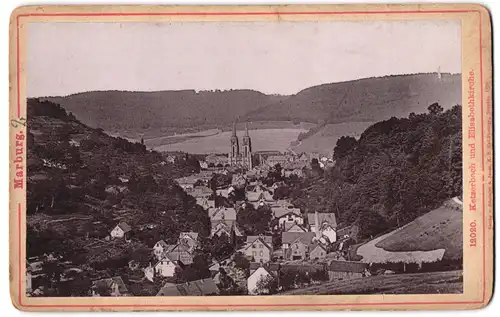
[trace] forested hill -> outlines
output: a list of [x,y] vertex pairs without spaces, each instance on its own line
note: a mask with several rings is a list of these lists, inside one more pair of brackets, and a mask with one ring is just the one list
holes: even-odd
[[137,92],[121,91],[97,91],[85,92],[62,97],[50,97],[46,99],[62,105],[66,109],[72,112],[84,123],[92,127],[98,127],[107,131],[127,133],[155,129],[163,129],[167,132],[183,131],[183,129],[197,127],[213,128],[231,124],[235,119],[249,111],[256,109],[280,99],[282,97],[266,95],[252,90],[206,91],[183,90],[176,91]]
[[[93,129],[83,124],[57,104],[36,99],[29,99],[27,104],[28,116],[28,148],[27,211],[28,233],[28,257],[43,252],[61,252],[73,249],[83,254],[82,246],[85,239],[92,238],[103,238],[120,221],[126,221],[140,236],[139,240],[149,245],[163,237],[174,242],[181,230],[193,230],[207,236],[209,228],[208,217],[201,207],[176,184],[172,179],[190,174],[199,169],[198,160],[188,157],[175,164],[166,163],[160,153],[146,150],[145,146],[138,143],[131,143],[123,139],[110,137],[100,130]],[[144,231],[139,229],[152,222],[156,225],[154,229]],[[72,246],[67,248],[57,245],[67,243]]]
[[235,119],[253,121],[299,121],[315,123],[321,122],[332,123],[363,121],[377,122],[393,116],[399,117],[406,116],[411,112],[421,113],[426,111],[426,107],[433,102],[438,102],[446,109],[460,102],[461,94],[461,75],[443,74],[441,78],[435,73],[390,76],[355,80],[346,82],[324,84],[305,89],[292,96],[267,95],[253,90],[206,91],[197,92],[193,90],[145,92],[111,91],[98,91],[84,92],[62,97],[45,97],[44,99],[60,104],[67,110],[72,112],[84,123],[94,128],[101,128],[106,131],[115,132],[134,137],[141,133],[160,135],[177,132],[184,132],[195,129],[199,130],[229,126]]
[[335,212],[341,224],[345,226],[354,223],[359,225],[361,238],[369,238],[390,229],[400,227],[421,215],[440,206],[444,201],[452,197],[462,195],[462,119],[461,106],[456,106],[445,112],[435,104],[429,113],[417,115],[412,114],[407,118],[393,118],[375,124],[367,129],[358,140],[351,137],[342,137],[337,143],[334,150],[335,165],[332,170],[325,172],[323,179],[312,186],[295,193],[294,201],[308,211],[314,210]]
[[272,119],[276,120],[298,120],[316,123],[321,122],[327,123],[358,122],[362,121],[377,122],[392,117],[406,117],[410,112],[421,113],[425,112],[428,105],[438,101],[446,110],[461,102],[461,74],[442,74],[440,79],[437,73],[423,74],[399,75],[362,79],[344,82],[326,84],[308,88],[290,97],[249,112],[245,117],[251,121]]

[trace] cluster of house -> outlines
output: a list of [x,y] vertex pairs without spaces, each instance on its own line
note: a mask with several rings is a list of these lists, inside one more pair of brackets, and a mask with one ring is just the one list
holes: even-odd
[[[273,152],[267,152],[257,152],[253,154],[258,157],[258,161],[261,164],[251,166],[252,168],[247,169],[247,175],[250,177],[266,177],[270,170],[274,168],[278,163],[281,167],[283,177],[288,177],[295,175],[299,177],[303,177],[305,169],[310,166],[311,160],[316,157],[321,168],[325,168],[333,165],[332,157],[322,156],[316,153],[311,154],[301,153],[303,154]],[[210,154],[205,159],[200,161],[200,166],[203,171],[210,172],[222,172],[233,171],[235,166],[231,164],[230,155]]]
[[[212,198],[210,190],[195,187],[187,192],[196,198],[198,203],[206,209],[211,223],[211,236],[220,236],[224,234],[233,239],[246,239],[244,245],[238,251],[251,261],[252,265],[262,267],[251,271],[246,284],[250,294],[256,286],[257,281],[267,274],[273,275],[273,263],[279,263],[285,266],[291,264],[307,267],[314,264],[305,263],[310,260],[314,262],[329,261],[329,266],[325,269],[332,278],[336,276],[341,278],[354,277],[359,277],[365,274],[365,265],[347,261],[340,251],[347,249],[342,247],[343,242],[350,233],[345,229],[337,230],[337,221],[334,213],[313,213],[304,215],[301,210],[286,200],[277,200],[273,198],[273,190],[277,188],[279,184],[268,187],[259,182],[253,182],[245,186],[245,201],[237,202],[233,207],[215,206],[215,202]],[[268,206],[271,210],[273,219],[270,224],[269,230],[281,236],[281,243],[274,243],[271,235],[249,236],[245,237],[237,222],[237,213],[244,208],[250,203],[256,209],[261,206]],[[233,178],[233,185],[241,187],[241,183],[245,184],[245,178],[238,175]],[[217,263],[211,269],[216,276],[221,265]],[[344,264],[337,264],[337,262],[344,262]],[[336,249],[331,249],[334,244]],[[228,269],[227,263],[224,268]]]
[[153,282],[155,276],[169,277],[173,277],[177,268],[181,270],[183,265],[189,265],[193,263],[193,252],[198,246],[199,241],[198,238],[198,233],[192,232],[181,232],[176,244],[168,244],[163,240],[158,241],[153,247],[153,254],[157,261],[153,266],[151,263],[144,270],[145,278]]
[[[311,157],[304,154],[300,155],[274,153],[268,154],[266,158],[261,157],[261,165],[252,168],[244,173],[232,174],[231,184],[225,188],[217,188],[215,194],[227,198],[236,188],[245,190],[245,200],[236,202],[232,207],[216,206],[213,191],[208,186],[215,173],[230,174],[230,168],[215,171],[208,168],[196,174],[176,180],[180,187],[196,199],[197,204],[205,209],[210,219],[211,226],[210,235],[215,236],[227,235],[233,243],[237,239],[245,242],[239,251],[252,263],[251,275],[247,280],[249,293],[255,286],[256,275],[261,277],[266,274],[275,274],[273,263],[286,263],[325,259],[331,251],[331,247],[337,240],[338,233],[335,213],[317,213],[304,215],[301,211],[288,201],[274,199],[273,191],[281,185],[276,183],[268,187],[263,185],[258,179],[267,176],[267,172],[277,164],[281,165],[284,176],[296,175],[301,177],[304,169],[310,162]],[[163,240],[157,241],[153,247],[155,262],[142,269],[145,279],[153,282],[156,277],[173,277],[177,270],[193,263],[194,251],[199,245],[198,232],[181,232],[175,244],[168,244]],[[278,244],[271,236],[249,236],[245,237],[237,222],[237,213],[245,208],[248,203],[256,209],[262,206],[268,206],[272,212],[272,219],[269,230],[282,237]],[[198,295],[217,294],[215,285],[211,279],[190,282],[180,285],[165,284],[157,295]],[[130,294],[120,276],[93,281],[92,296],[102,295],[102,289],[106,289],[106,295],[123,296]],[[132,228],[125,221],[121,221],[109,231],[108,239],[130,239]],[[202,169],[206,163],[217,166],[224,163],[227,157],[210,154],[202,164]],[[36,274],[37,270],[34,266],[27,274]],[[169,161],[174,161],[175,157],[168,156]],[[219,276],[216,271],[213,277]],[[335,259],[343,260],[341,256]],[[27,289],[32,289],[30,284]]]

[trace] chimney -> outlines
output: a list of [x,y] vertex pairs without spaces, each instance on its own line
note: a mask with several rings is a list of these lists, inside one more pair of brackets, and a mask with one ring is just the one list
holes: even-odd
[[318,213],[319,212],[315,211],[315,229],[316,237],[319,241],[320,236],[319,223],[319,218]]

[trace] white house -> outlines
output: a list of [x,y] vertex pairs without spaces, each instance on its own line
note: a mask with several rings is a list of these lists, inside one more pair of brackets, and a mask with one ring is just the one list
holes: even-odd
[[178,264],[171,260],[169,257],[165,256],[154,265],[154,269],[155,275],[159,275],[165,277],[172,277],[174,276],[176,267],[178,267]]
[[303,225],[304,221],[303,217],[299,208],[293,208],[293,206],[288,206],[286,207],[272,207],[273,217],[278,220],[278,227],[282,229],[285,227],[285,224],[294,224]]
[[153,252],[157,259],[160,259],[164,253],[168,252],[169,251],[176,246],[172,245],[168,245],[164,240],[160,240],[155,244],[153,248]]
[[151,265],[151,263],[149,263],[149,266],[143,269],[144,274],[146,279],[150,281],[150,282],[154,282],[154,269]]
[[[248,278],[247,280],[247,284],[248,294],[251,295],[258,295],[257,292],[257,285],[259,281],[264,279],[267,278],[272,277],[271,273],[269,273],[264,267],[260,267],[252,273]],[[266,291],[264,290],[260,290],[264,292]]]
[[202,197],[204,198],[196,198],[196,203],[200,206],[205,209],[214,208],[215,208],[215,200],[210,199],[206,197]]
[[272,236],[248,236],[247,239],[246,246],[243,250],[243,254],[254,259],[252,261],[264,263],[270,262],[273,250],[272,245]]
[[110,233],[111,238],[123,238],[131,231],[131,227],[125,222],[121,222],[116,226],[115,226],[113,230]]
[[319,229],[320,237],[327,238],[329,243],[333,243],[336,242],[337,236],[336,231],[337,233],[337,227],[336,218],[334,213],[320,213],[316,212],[313,214],[308,214],[308,221],[311,232],[315,232]]

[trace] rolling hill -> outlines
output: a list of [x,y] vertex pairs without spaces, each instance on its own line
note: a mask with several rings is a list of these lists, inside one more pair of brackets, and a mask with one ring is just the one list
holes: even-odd
[[361,79],[347,82],[325,84],[308,88],[292,96],[267,95],[253,90],[205,91],[197,92],[193,90],[145,92],[115,91],[91,91],[60,97],[44,97],[43,100],[48,100],[59,104],[72,113],[88,126],[134,138],[144,132],[148,138],[178,133],[194,132],[206,129],[229,126],[235,119],[253,121],[289,121],[319,123],[361,122],[366,121],[375,122],[394,116],[398,117],[405,116],[412,112],[420,113],[425,112],[429,104],[438,102],[446,109],[460,102],[461,90],[460,75],[443,74],[440,80],[436,74],[414,74]]
[[363,79],[337,83],[326,84],[308,88],[292,96],[249,112],[245,118],[251,121],[262,120],[269,118],[284,120],[299,120],[311,122],[319,122],[334,123],[360,121],[367,121],[376,122],[392,117],[404,117],[412,112],[419,113],[426,112],[429,105],[436,102],[442,105],[446,111],[454,105],[461,103],[461,74],[442,74],[441,79],[434,73],[430,74],[420,74],[389,76]]
[[151,137],[171,134],[175,132],[190,132],[189,128],[215,128],[225,125],[229,125],[238,117],[243,115],[247,112],[259,108],[282,97],[266,95],[256,91],[249,90],[205,91],[184,90],[178,91],[139,92],[121,91],[98,91],[84,92],[63,97],[46,97],[42,100],[48,100],[63,106],[67,111],[71,112],[85,124],[89,126],[131,137],[137,137],[138,133],[145,133]]

